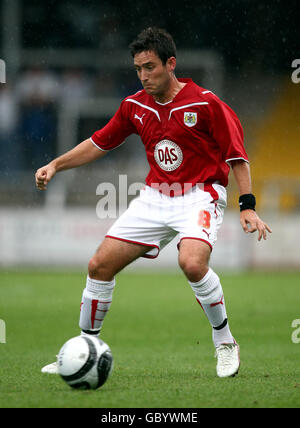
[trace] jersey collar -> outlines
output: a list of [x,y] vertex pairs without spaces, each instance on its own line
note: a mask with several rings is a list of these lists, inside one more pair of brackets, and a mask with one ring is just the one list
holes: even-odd
[[161,106],[165,106],[172,103],[178,99],[184,90],[185,93],[186,88],[192,84],[193,82],[194,81],[190,78],[178,78],[177,80],[182,83],[186,83],[186,84],[176,95],[173,99],[165,103],[163,103],[157,102],[152,96],[154,103],[155,103]]

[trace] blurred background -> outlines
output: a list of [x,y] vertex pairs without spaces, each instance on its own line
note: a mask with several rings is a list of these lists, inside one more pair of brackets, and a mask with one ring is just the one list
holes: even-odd
[[[148,171],[142,144],[137,136],[130,136],[126,143],[102,160],[76,170],[64,172],[56,176],[46,192],[37,191],[33,180],[36,169],[73,147],[105,124],[117,109],[122,99],[140,88],[128,49],[129,44],[141,30],[150,25],[162,26],[172,34],[177,46],[177,77],[192,77],[197,84],[214,92],[234,109],[241,121],[245,132],[245,145],[250,159],[254,192],[257,197],[259,215],[272,227],[273,233],[266,242],[257,243],[257,236],[245,236],[239,224],[238,194],[232,178],[228,190],[228,208],[211,263],[219,269],[241,270],[263,268],[300,268],[299,242],[300,238],[300,74],[295,65],[300,66],[300,15],[297,1],[211,0],[174,2],[162,0],[143,1],[87,0],[0,0],[0,57],[6,63],[6,83],[0,83],[0,267],[7,268],[23,266],[83,268],[115,218],[99,218],[99,210],[105,196],[101,183],[113,183],[116,189],[117,215],[123,210],[134,195],[126,195],[131,183],[143,183]],[[133,265],[154,269],[173,268],[177,263],[176,238],[155,261],[141,260]]]

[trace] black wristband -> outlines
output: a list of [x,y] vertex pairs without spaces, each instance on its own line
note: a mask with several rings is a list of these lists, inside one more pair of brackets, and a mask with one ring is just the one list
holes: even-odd
[[245,209],[250,209],[255,211],[256,201],[256,199],[254,195],[252,194],[244,194],[239,197],[239,201],[240,211],[247,210]]

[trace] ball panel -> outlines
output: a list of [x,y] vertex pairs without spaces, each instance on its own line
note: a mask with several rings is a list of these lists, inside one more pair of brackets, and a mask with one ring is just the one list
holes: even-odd
[[98,387],[102,386],[105,383],[109,376],[111,372],[113,364],[113,359],[112,355],[110,351],[105,351],[101,356],[98,362],[97,368],[98,374]]
[[77,372],[88,359],[89,351],[88,344],[83,341],[81,337],[76,337],[67,341],[63,346],[59,352],[58,359],[58,365],[59,373],[63,375],[71,375]]
[[87,343],[88,347],[88,357],[86,361],[82,367],[76,372],[70,375],[65,375],[60,372],[61,377],[67,382],[71,382],[83,378],[91,369],[96,362],[97,360],[97,351],[95,346],[93,342],[88,338],[84,336],[81,338]]

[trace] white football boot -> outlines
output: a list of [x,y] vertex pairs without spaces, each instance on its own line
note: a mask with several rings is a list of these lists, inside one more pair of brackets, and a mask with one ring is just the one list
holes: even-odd
[[42,373],[53,374],[58,374],[58,367],[57,362],[53,362],[53,363],[47,365],[42,368],[41,371]]
[[225,377],[233,377],[238,373],[240,365],[240,360],[239,345],[236,343],[232,343],[228,344],[221,344],[216,350],[215,356],[217,357],[217,365],[216,367],[217,375],[222,378]]

